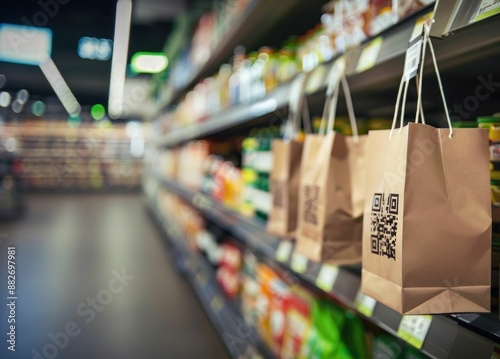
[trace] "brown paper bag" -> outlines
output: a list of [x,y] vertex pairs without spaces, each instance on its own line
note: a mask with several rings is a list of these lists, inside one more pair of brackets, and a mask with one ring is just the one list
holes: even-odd
[[[424,27],[423,49],[420,64],[420,74],[423,69],[426,44],[429,44],[435,67],[449,129],[438,129],[423,124],[411,123],[398,131],[394,132],[401,94],[404,87],[401,123],[405,112],[404,107],[410,76],[404,76],[400,85],[392,131],[370,131],[368,145],[368,174],[363,231],[363,253],[362,292],[403,314],[432,314],[462,312],[488,312],[490,308],[491,215],[488,137],[487,129],[452,129],[433,48],[428,36],[428,28]],[[417,80],[418,97],[416,123],[422,113],[421,102],[422,77]]]
[[310,132],[310,121],[308,107],[304,94],[304,88],[307,77],[303,76],[298,78],[292,85],[290,101],[289,119],[283,140],[274,140],[272,144],[273,162],[273,167],[270,174],[271,184],[272,208],[270,212],[267,224],[267,229],[269,233],[280,236],[287,236],[296,229],[297,223],[298,192],[303,143],[295,139],[300,131],[300,118],[302,113],[302,120],[305,130]]
[[[364,179],[363,171],[358,171],[356,175],[351,175],[351,163],[356,162],[349,159],[351,155],[352,139],[337,133],[331,132],[326,135],[307,135],[304,146],[301,175],[299,198],[299,212],[296,251],[315,261],[339,264],[358,263],[361,258],[361,214],[355,217],[357,211],[353,203],[353,194],[357,191],[351,184]],[[360,138],[360,147],[366,142]]]
[[273,160],[273,167],[271,173],[271,181],[272,209],[269,215],[267,227],[268,232],[276,235],[285,236],[296,229],[297,221],[298,193],[301,160],[302,155],[303,143],[295,140],[286,141],[282,140],[274,140],[272,144]]
[[[315,261],[336,264],[345,264],[356,263],[361,260],[361,234],[365,183],[366,179],[365,153],[367,136],[358,136],[352,105],[347,86],[347,82],[344,75],[339,81],[343,85],[354,136],[348,137],[332,131],[335,114],[335,108],[338,95],[338,85],[336,88],[329,116],[328,133],[317,135],[307,135],[305,141],[302,160],[299,199],[299,212],[296,251]],[[324,114],[323,120],[327,119]]]
[[490,310],[491,212],[489,177],[488,132],[481,129],[454,129],[454,137],[449,139],[449,129],[438,129],[422,124],[411,123],[389,140],[389,131],[370,131],[368,145],[368,183],[363,232],[363,259],[362,290],[366,294],[403,314],[428,314],[458,312],[484,312]]

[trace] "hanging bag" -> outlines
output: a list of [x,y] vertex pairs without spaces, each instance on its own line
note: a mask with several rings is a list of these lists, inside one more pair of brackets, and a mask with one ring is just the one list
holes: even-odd
[[[418,102],[415,122],[402,127],[409,78],[403,77],[400,85],[392,130],[370,131],[368,145],[368,174],[363,231],[363,255],[362,292],[402,314],[432,314],[458,312],[486,312],[490,310],[491,213],[489,175],[488,132],[482,129],[453,129],[446,106],[446,102],[432,45],[425,26],[421,53],[420,70],[422,74],[426,43],[430,48],[449,127],[445,129],[436,128],[426,125],[421,106],[422,76],[417,77]],[[402,91],[401,128],[395,131]]]
[[[299,210],[296,251],[317,262],[328,262],[334,264],[347,264],[361,262],[361,233],[365,182],[366,178],[365,165],[365,152],[366,136],[359,136],[348,85],[344,74],[345,62],[342,57],[335,64],[329,77],[329,84],[321,126],[319,134],[306,135],[302,159],[299,195]],[[349,137],[333,131],[340,84],[344,90],[353,136]]]
[[298,192],[303,143],[297,138],[300,131],[300,118],[302,113],[302,119],[305,131],[310,133],[310,121],[307,102],[304,93],[304,89],[307,76],[303,75],[296,80],[292,85],[289,110],[289,118],[286,127],[283,139],[273,140],[272,144],[273,162],[273,167],[271,173],[271,185],[272,207],[267,224],[267,229],[269,233],[280,236],[288,236],[296,229],[297,223]]

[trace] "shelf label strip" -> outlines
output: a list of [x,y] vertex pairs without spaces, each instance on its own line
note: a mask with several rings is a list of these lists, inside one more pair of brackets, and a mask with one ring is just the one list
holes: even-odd
[[292,256],[291,261],[291,269],[297,273],[302,274],[306,272],[308,259],[303,255],[299,253],[295,252]]
[[331,292],[335,283],[337,277],[339,272],[338,268],[326,264],[322,265],[316,281],[316,285],[320,288],[327,292]]
[[290,257],[292,250],[293,245],[291,241],[283,240],[282,240],[279,245],[275,253],[275,257],[278,262],[284,263],[288,261]]
[[362,293],[362,292],[361,288],[360,288],[356,297],[355,302],[355,307],[358,311],[364,315],[369,318],[373,316],[373,314],[377,301],[374,299]]
[[400,338],[404,340],[418,349],[422,348],[424,342],[430,327],[432,320],[432,315],[407,315],[403,316],[399,326],[397,334]]
[[368,46],[364,48],[361,54],[356,68],[356,72],[360,73],[370,69],[375,65],[381,50],[383,42],[383,37],[378,37],[371,42]]

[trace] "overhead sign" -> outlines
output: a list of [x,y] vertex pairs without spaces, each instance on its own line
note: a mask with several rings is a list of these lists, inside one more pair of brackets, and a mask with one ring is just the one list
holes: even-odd
[[52,30],[45,28],[7,24],[0,24],[0,61],[32,65],[41,65],[51,58],[52,44]]

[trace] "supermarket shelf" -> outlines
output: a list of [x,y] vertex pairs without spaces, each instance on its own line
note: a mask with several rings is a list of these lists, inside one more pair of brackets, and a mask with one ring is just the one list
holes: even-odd
[[[395,98],[395,94],[401,78],[404,65],[404,59],[408,44],[418,20],[429,12],[431,8],[427,7],[382,33],[378,38],[369,40],[346,54],[347,62],[347,73],[350,89],[353,94],[357,113],[373,114],[374,109],[392,114]],[[500,34],[497,30],[500,25],[500,16],[495,16],[459,30],[446,38],[433,40],[439,66],[443,76],[462,78],[466,75],[475,87],[478,76],[494,69],[496,65],[494,63],[500,54]],[[287,106],[291,87],[289,82],[281,85],[261,99],[249,104],[239,104],[207,118],[202,122],[184,127],[173,129],[156,142],[157,147],[174,147],[185,142],[224,132],[254,125],[271,115],[275,110]],[[319,66],[309,74],[306,86],[306,92],[309,98],[309,104],[317,107],[322,105],[326,89],[328,74],[336,59]],[[455,98],[462,99],[468,95],[466,86],[447,86],[450,100]],[[375,52],[376,56],[368,60],[364,54],[379,37],[383,40],[379,52]],[[430,57],[427,58],[425,76],[434,76],[426,70],[432,68]],[[362,62],[371,64],[365,68],[358,68]],[[431,103],[427,108],[432,109],[436,104]],[[338,111],[343,111],[341,100]],[[436,109],[441,109],[442,104],[438,103]],[[409,104],[407,109],[412,110],[413,104]],[[469,72],[473,68],[476,73]]]
[[73,194],[104,193],[136,193],[141,190],[141,186],[139,185],[130,186],[116,185],[103,186],[98,188],[94,188],[89,185],[89,186],[85,188],[69,187],[49,187],[41,188],[30,186],[23,187],[23,191],[31,193],[48,193],[52,195],[55,194],[65,194],[69,193]]
[[[169,92],[164,100],[159,103],[155,112],[157,114],[164,108],[179,101],[182,96],[199,81],[204,78],[213,75],[219,68],[222,64],[227,62],[232,55],[236,46],[241,45],[247,47],[252,47],[256,45],[256,40],[261,38],[275,25],[288,14],[299,6],[305,6],[300,0],[290,0],[282,2],[277,6],[273,1],[259,0],[250,0],[247,8],[241,16],[223,37],[221,41],[215,48],[207,61],[201,66],[193,71],[184,84],[176,88],[170,86]],[[314,0],[319,4],[322,2]]]
[[187,248],[186,241],[182,234],[177,232],[175,227],[161,214],[154,197],[146,195],[145,200],[151,215],[161,230],[174,248],[178,265],[182,269],[217,331],[222,338],[232,358],[238,359],[248,357],[251,352],[257,352],[267,359],[275,358],[257,334],[255,329],[247,327],[236,303],[225,296],[216,281],[214,270],[204,258],[198,254],[194,253]]
[[255,122],[261,117],[269,114],[279,108],[283,107],[288,103],[290,82],[281,86],[267,96],[260,100],[248,105],[239,105],[228,109],[207,119],[206,121],[181,128],[173,130],[156,143],[158,146],[167,147],[173,147],[185,142],[225,131],[234,129],[240,126],[249,125]]
[[52,155],[42,156],[27,156],[25,155],[22,160],[23,163],[33,163],[31,162],[40,163],[51,163],[55,161],[75,163],[86,163],[90,161],[109,162],[117,163],[126,162],[141,162],[142,164],[143,158],[127,157],[101,157],[89,156],[91,157],[83,156],[75,156],[71,155],[65,156],[56,156]]
[[[189,204],[198,209],[204,217],[227,230],[234,236],[272,261],[279,262],[285,270],[293,272],[308,285],[318,289],[317,283],[319,274],[323,266],[308,259],[305,270],[298,272],[294,270],[293,257],[293,250],[287,252],[286,258],[277,259],[277,255],[282,239],[268,234],[265,230],[264,224],[256,220],[244,218],[207,197],[166,179],[155,177],[156,181],[165,189],[180,196]],[[470,314],[454,316],[440,315],[433,316],[432,322],[422,347],[421,351],[434,358],[479,358],[490,359],[493,351],[493,342],[500,343],[500,321],[494,316]],[[397,336],[398,327],[404,317],[381,303],[376,303],[371,315],[367,316],[359,312],[356,302],[356,298],[360,289],[360,267],[338,267],[338,274],[327,293],[348,307],[357,311],[369,321],[393,335]]]

